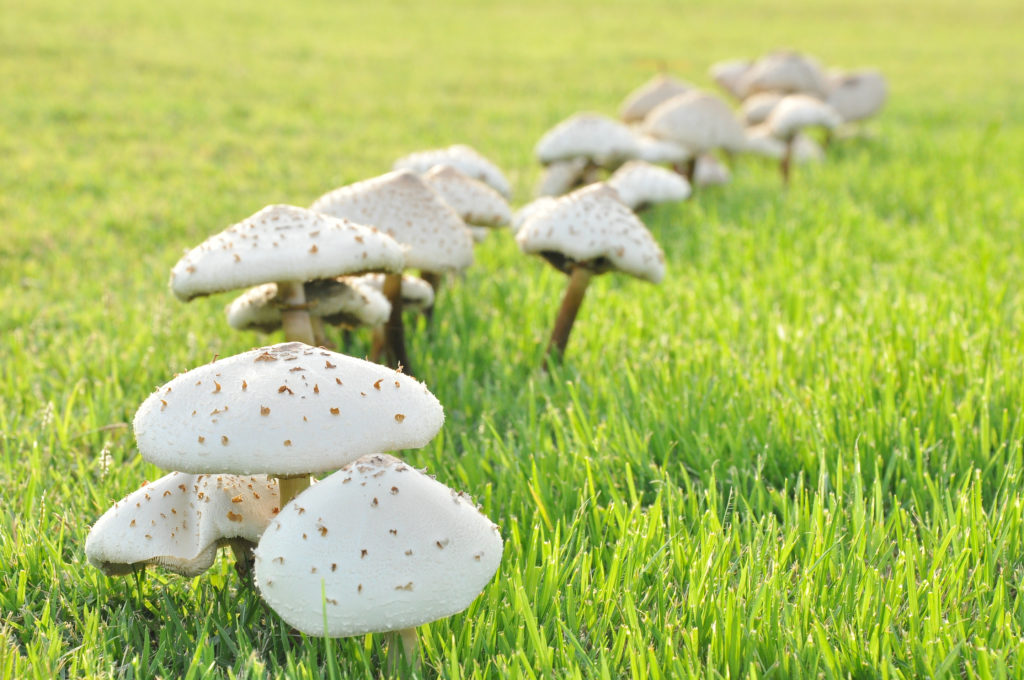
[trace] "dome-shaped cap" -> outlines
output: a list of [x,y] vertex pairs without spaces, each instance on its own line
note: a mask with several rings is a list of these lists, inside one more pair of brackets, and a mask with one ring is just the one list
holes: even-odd
[[642,121],[652,109],[661,103],[675,96],[692,90],[695,86],[666,74],[658,74],[629,94],[620,106],[619,115],[624,122],[629,123]]
[[791,137],[801,130],[808,127],[822,127],[831,130],[843,123],[838,113],[827,104],[813,97],[806,95],[797,94],[784,97],[775,107],[769,117],[764,123],[774,136],[784,139]]
[[535,146],[535,156],[543,164],[575,158],[586,158],[603,167],[614,166],[624,160],[636,157],[637,149],[636,142],[630,129],[618,121],[598,113],[585,112],[576,114],[561,122],[545,133]]
[[469,606],[495,574],[504,548],[497,527],[477,510],[471,498],[449,488],[389,455],[366,456],[306,490],[290,502],[269,526],[256,550],[255,579],[264,600],[289,624],[309,635],[343,637],[407,629],[454,614]]
[[279,494],[277,482],[262,476],[241,477],[227,474],[197,475],[173,472],[155,481],[146,484],[107,510],[90,530],[85,546],[86,557],[92,564],[109,575],[125,574],[148,565],[156,565],[186,576],[195,576],[212,566],[219,545],[228,540],[238,538],[255,544],[278,509]]
[[643,125],[643,131],[657,138],[671,141],[693,150],[698,153],[718,148],[741,150],[745,141],[742,127],[734,115],[732,110],[721,98],[705,92],[693,91],[673,98],[656,107],[648,116]]
[[[434,291],[430,283],[418,277],[406,274],[402,276],[400,291],[403,309],[422,311],[434,305]],[[383,295],[384,274],[371,273],[357,278],[361,285]]]
[[762,92],[753,94],[744,100],[740,108],[740,115],[746,125],[749,126],[757,125],[765,121],[784,95],[776,92]]
[[631,209],[635,210],[641,206],[686,200],[691,194],[691,187],[688,181],[679,174],[643,161],[630,161],[614,172],[606,183],[616,190],[622,202]]
[[663,278],[665,269],[663,253],[653,237],[636,215],[620,201],[614,189],[600,183],[579,190],[555,200],[529,217],[518,232],[516,239],[521,249],[526,253],[543,255],[554,267],[567,272],[572,264],[585,266],[599,273],[616,270],[656,283]]
[[285,205],[270,205],[243,221],[211,237],[182,257],[171,271],[171,288],[178,299],[189,300],[198,296],[274,282],[300,282],[374,270],[401,271],[404,261],[402,249],[392,238],[369,226],[331,217],[298,207]]
[[686,147],[672,141],[661,139],[645,134],[637,134],[636,138],[638,147],[637,158],[646,162],[656,164],[667,163],[672,164],[683,163],[692,158],[694,154]]
[[830,90],[826,102],[836,110],[845,122],[862,120],[874,116],[883,108],[887,97],[887,83],[881,73],[871,70],[830,73],[828,77]]
[[431,271],[460,270],[469,266],[473,259],[472,239],[458,215],[419,175],[407,170],[400,170],[342,187],[328,193],[316,200],[311,209],[315,211],[372,225],[391,236],[405,247],[405,267]]
[[765,56],[757,60],[743,76],[737,85],[743,99],[757,92],[803,93],[822,98],[827,94],[827,83],[824,71],[818,61],[810,56],[790,51],[780,51]]
[[716,84],[728,93],[737,99],[743,99],[739,85],[743,77],[753,64],[750,60],[738,59],[717,62],[709,68],[709,74]]
[[494,227],[506,225],[511,221],[511,211],[508,204],[502,196],[487,184],[471,177],[451,166],[439,165],[424,174],[423,178],[431,188],[441,196],[443,200],[451,206],[467,225]]
[[508,180],[497,166],[470,146],[460,144],[441,149],[427,150],[413,153],[396,160],[392,170],[409,170],[418,174],[424,174],[437,165],[446,165],[457,169],[469,176],[484,182],[507,198],[511,195],[511,187]]
[[425,386],[414,379],[383,366],[293,341],[256,349],[208,364],[177,376],[146,399],[135,415],[134,428],[139,450],[145,459],[163,468],[197,472],[225,471],[238,474],[290,475],[334,470],[368,453],[422,447],[434,437],[444,421],[443,408]]
[[[359,284],[360,277],[342,277],[338,279],[324,279],[310,282],[305,285],[306,302],[310,315],[320,317],[327,323],[354,326],[375,326],[383,324],[390,314],[390,304],[382,294]],[[265,284],[247,291],[230,303],[225,310],[229,326],[239,330],[255,330],[268,333],[280,329],[282,322],[281,308],[277,301],[277,284]]]

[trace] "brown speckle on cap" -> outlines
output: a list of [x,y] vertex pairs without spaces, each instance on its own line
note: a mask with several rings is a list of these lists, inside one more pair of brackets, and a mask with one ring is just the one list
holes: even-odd
[[243,518],[242,514],[235,513],[229,510],[226,515],[229,521],[234,522],[241,522]]
[[270,414],[271,410],[270,408],[265,406],[261,406],[260,408],[260,412],[261,416],[267,416]]
[[283,385],[278,388],[278,392],[279,394],[285,392],[286,392],[291,395],[295,394],[294,393],[288,386],[284,385]]
[[396,413],[394,417],[395,421],[400,423],[403,422],[406,416],[405,415],[400,413]]
[[229,441],[229,439],[226,435],[222,435],[221,440],[222,445],[228,445]]
[[201,436],[198,436],[198,444],[199,442],[201,444],[205,442],[205,437]]

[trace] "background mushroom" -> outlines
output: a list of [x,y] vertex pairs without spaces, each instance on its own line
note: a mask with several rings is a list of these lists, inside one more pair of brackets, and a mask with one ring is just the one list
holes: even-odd
[[691,188],[689,182],[679,174],[643,161],[629,161],[614,172],[606,184],[615,189],[621,201],[632,210],[637,211],[657,203],[683,201],[691,195]]
[[639,123],[659,104],[677,95],[682,94],[694,89],[693,85],[664,73],[659,73],[628,95],[620,106],[619,115],[622,121],[628,123]]
[[588,183],[598,180],[600,169],[613,170],[625,161],[637,156],[638,148],[633,132],[625,125],[603,114],[586,112],[572,115],[545,133],[537,143],[534,150],[536,158],[545,166],[555,163],[584,159],[586,164],[577,182]]
[[784,184],[789,184],[791,160],[793,155],[794,139],[799,132],[812,127],[819,127],[829,131],[840,125],[842,121],[838,113],[827,104],[811,96],[798,94],[785,96],[776,106],[764,124],[772,135],[782,140],[786,145],[786,150],[780,162],[780,169]]
[[468,145],[458,144],[445,148],[416,152],[397,159],[393,165],[393,170],[409,170],[418,174],[424,174],[437,165],[449,166],[457,169],[468,176],[486,183],[506,198],[511,197],[511,185],[499,167]]
[[[742,127],[727,104],[720,98],[709,93],[696,90],[673,98],[661,104],[650,113],[643,123],[643,131],[654,137],[676,143],[690,150],[696,155],[707,153],[719,148],[729,151],[741,151],[746,143]],[[676,168],[692,183],[697,158],[692,157],[685,166]]]

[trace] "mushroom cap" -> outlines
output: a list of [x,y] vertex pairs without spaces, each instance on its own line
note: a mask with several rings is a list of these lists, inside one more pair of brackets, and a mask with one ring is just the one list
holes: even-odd
[[771,114],[764,123],[775,137],[785,139],[791,137],[801,130],[810,127],[821,127],[831,130],[840,125],[842,120],[838,113],[829,105],[809,95],[798,94],[786,96],[776,105]]
[[195,472],[226,471],[237,474],[262,473],[276,475],[308,474],[336,469],[370,452],[422,447],[434,437],[444,422],[443,408],[426,387],[414,379],[383,366],[294,341],[260,348],[210,363],[177,376],[145,400],[134,417],[134,428],[139,450],[144,459],[164,468]]
[[582,181],[587,167],[588,162],[586,158],[579,157],[561,161],[556,161],[547,165],[544,170],[535,192],[537,196],[559,196],[565,194]]
[[88,561],[108,575],[125,574],[150,564],[160,566],[185,576],[194,576],[208,569],[214,561],[218,545],[230,539],[239,538],[255,544],[278,509],[279,493],[277,482],[262,475],[247,477],[224,474],[192,474],[173,472],[151,483],[144,483],[142,487],[108,509],[93,526],[86,540],[85,550]]
[[412,628],[456,613],[468,607],[493,577],[500,563],[503,546],[498,528],[476,508],[471,498],[451,489],[389,455],[366,456],[302,492],[286,506],[265,533],[256,550],[255,580],[264,599],[289,625],[315,636],[344,637]]
[[738,59],[717,62],[709,68],[709,74],[718,86],[737,99],[743,99],[741,92],[738,86],[743,77],[753,64],[750,60]]
[[828,87],[824,71],[819,62],[808,55],[790,51],[778,51],[758,59],[742,77],[737,84],[742,100],[757,92],[803,93],[822,98],[826,96]]
[[[402,298],[403,309],[408,309],[421,311],[434,305],[434,291],[430,283],[418,277],[410,275],[402,275],[400,294]],[[366,287],[383,294],[384,274],[371,273],[358,277],[361,284]]]
[[663,73],[656,75],[628,95],[620,106],[619,113],[620,119],[627,123],[641,122],[653,108],[672,97],[695,89],[691,84]]
[[[390,314],[390,304],[379,291],[369,290],[359,282],[359,277],[342,277],[338,279],[322,279],[305,284],[306,301],[310,315],[321,317],[328,323],[353,326],[376,326],[384,323]],[[225,309],[229,326],[238,330],[255,330],[265,332],[272,332],[280,328],[282,323],[281,309],[277,302],[277,285],[272,283],[252,288],[231,302]]]
[[470,146],[462,144],[458,144],[445,148],[416,152],[400,158],[393,163],[393,170],[407,169],[418,174],[424,174],[436,165],[445,165],[453,167],[473,178],[484,182],[507,198],[511,195],[511,187],[509,182],[497,166]]
[[172,269],[170,283],[175,296],[186,301],[199,296],[274,282],[300,282],[372,270],[401,271],[404,265],[403,251],[396,241],[374,228],[324,215],[299,207],[284,205],[270,205],[248,218],[211,237],[184,255]]
[[665,272],[664,255],[653,237],[636,215],[620,201],[616,191],[603,183],[598,183],[553,200],[550,205],[538,210],[526,219],[515,238],[523,252],[541,255],[561,271],[568,272],[574,264],[584,266],[599,274],[614,269],[654,283],[660,282]]
[[467,225],[491,227],[499,227],[509,224],[511,217],[511,211],[508,204],[500,194],[487,184],[471,177],[451,166],[437,165],[422,176],[431,188],[441,196],[444,201],[450,205]]
[[766,120],[774,108],[785,95],[777,92],[760,92],[751,95],[745,99],[741,105],[740,110],[741,117],[747,126],[758,125]]
[[458,215],[420,176],[408,170],[400,170],[333,190],[317,199],[311,208],[315,211],[372,225],[391,236],[405,247],[405,266],[429,271],[462,270],[473,262],[472,239]]
[[887,82],[880,72],[872,70],[860,70],[862,71],[829,73],[828,80],[830,89],[826,102],[835,109],[846,122],[862,120],[876,115],[884,106],[887,96]]
[[521,207],[514,215],[512,225],[514,230],[518,232],[529,217],[551,205],[555,202],[556,196],[542,196]]
[[602,167],[612,167],[624,160],[636,157],[637,149],[634,137],[630,129],[622,123],[602,114],[589,112],[575,114],[559,123],[544,134],[536,145],[534,151],[538,160],[545,165],[558,161],[576,158],[585,158]]
[[708,154],[703,154],[698,157],[695,165],[693,181],[699,186],[710,186],[727,184],[731,179],[731,174],[728,168],[717,159],[714,155]]
[[682,201],[689,197],[692,190],[688,181],[677,173],[643,161],[636,160],[628,162],[615,171],[606,183],[616,190],[622,202],[633,211],[639,207],[660,203]]
[[694,154],[687,147],[672,141],[661,139],[644,134],[638,134],[636,138],[638,147],[637,159],[656,164],[665,163],[673,164],[683,163],[692,158]]
[[674,142],[699,153],[717,148],[740,150],[744,144],[743,130],[730,107],[719,96],[695,90],[666,101],[654,109],[645,120],[643,126],[643,131],[654,137]]

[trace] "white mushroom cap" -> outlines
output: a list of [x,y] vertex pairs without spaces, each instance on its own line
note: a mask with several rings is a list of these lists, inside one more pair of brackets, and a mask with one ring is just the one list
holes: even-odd
[[559,196],[568,192],[583,179],[588,163],[587,158],[579,157],[566,160],[553,162],[547,165],[544,170],[535,192],[536,196]]
[[395,161],[393,170],[407,169],[418,174],[424,174],[436,165],[445,165],[453,167],[473,178],[484,182],[507,198],[511,195],[511,186],[501,170],[494,164],[470,146],[459,144],[442,149],[429,150],[412,153]]
[[[390,315],[390,302],[378,291],[368,290],[359,283],[359,277],[343,277],[339,279],[327,279],[310,282],[305,285],[306,301],[310,315],[321,317],[328,323],[355,326],[376,326],[384,323]],[[247,291],[230,303],[225,309],[229,326],[239,330],[256,330],[270,333],[280,328],[282,323],[281,309],[276,299],[278,290],[276,284],[265,284]]]
[[654,137],[675,142],[698,153],[718,148],[741,150],[745,142],[743,129],[730,108],[720,97],[697,90],[677,96],[661,104],[650,113],[643,125],[643,130]]
[[617,191],[622,202],[631,209],[635,210],[640,206],[660,203],[682,201],[689,197],[692,191],[689,182],[677,173],[651,164],[644,161],[630,161],[616,170],[606,183]]
[[634,136],[627,126],[602,114],[586,112],[576,114],[558,124],[543,135],[534,148],[537,159],[545,165],[553,162],[575,158],[586,158],[603,167],[614,166],[624,160],[636,157],[637,148]]
[[472,239],[458,215],[419,175],[407,170],[401,170],[339,188],[320,197],[312,206],[313,210],[337,217],[342,217],[372,225],[391,236],[406,248],[405,261],[406,267],[431,271],[462,270],[473,262],[473,248]]
[[255,545],[271,518],[278,512],[278,483],[263,476],[242,477],[225,474],[195,475],[179,472],[173,472],[155,481],[146,484],[110,508],[93,526],[86,540],[85,551],[89,562],[109,575],[125,574],[147,565],[158,565],[185,576],[194,576],[208,569],[214,561],[218,546],[229,539],[240,538]]
[[675,96],[692,90],[695,86],[666,74],[658,74],[629,94],[620,106],[619,115],[623,121],[629,123],[642,121],[652,109],[661,103]]
[[637,158],[646,162],[656,164],[667,163],[672,164],[683,163],[692,158],[694,154],[686,146],[667,140],[660,139],[644,134],[637,134],[636,138],[638,147]]
[[806,95],[797,94],[784,97],[775,107],[765,124],[774,136],[784,140],[791,137],[801,130],[810,127],[821,127],[831,130],[840,125],[842,120],[838,113],[827,104],[813,97]]
[[827,95],[828,87],[824,71],[817,60],[807,55],[789,51],[781,51],[764,56],[756,61],[740,80],[737,86],[743,100],[756,92],[804,93],[821,98]]
[[728,60],[715,63],[709,69],[709,74],[717,85],[733,96],[738,99],[742,99],[741,91],[739,88],[740,81],[753,64],[750,60]]
[[179,299],[188,300],[199,296],[272,282],[300,282],[372,270],[402,271],[404,261],[401,247],[391,238],[374,228],[319,214],[303,208],[285,205],[270,205],[243,221],[211,237],[182,257],[171,271],[171,288]]
[[694,183],[700,186],[710,186],[726,184],[731,180],[731,174],[728,168],[723,164],[714,156],[710,154],[703,154],[697,158],[694,171]]
[[765,121],[784,95],[777,92],[760,92],[751,95],[744,100],[740,108],[741,117],[747,126],[757,125]]
[[664,255],[653,237],[636,215],[620,201],[615,190],[600,182],[554,200],[549,206],[539,209],[527,219],[518,232],[516,239],[523,252],[541,255],[557,268],[567,272],[572,264],[585,266],[599,273],[610,270],[617,270],[657,284],[663,278],[665,269]]
[[521,207],[514,215],[512,225],[514,230],[518,232],[529,217],[555,203],[556,197],[552,196],[542,196]]
[[887,85],[884,76],[876,70],[863,70],[862,71],[829,73],[828,78],[830,91],[826,100],[840,115],[847,122],[862,120],[876,115],[884,106],[887,96]]
[[333,470],[371,452],[423,447],[434,437],[444,422],[443,408],[426,387],[414,379],[383,366],[294,342],[259,348],[196,368],[176,377],[147,398],[136,413],[134,427],[139,450],[145,459],[165,468],[196,472],[226,471],[238,474],[292,475]]
[[435,167],[422,176],[428,185],[442,197],[459,215],[467,225],[491,227],[498,227],[510,224],[511,212],[509,205],[501,195],[487,184],[471,177],[451,166],[440,165]]
[[[747,152],[775,159],[781,159],[786,154],[786,143],[773,135],[766,125],[762,124],[747,129]],[[793,161],[799,163],[824,160],[824,151],[820,145],[807,135],[802,133],[797,133],[794,138],[791,152]]]
[[454,491],[389,455],[363,457],[300,494],[271,523],[256,550],[255,580],[265,601],[289,624],[309,635],[343,637],[407,629],[454,614],[468,607],[497,572],[504,547],[497,527],[476,509],[471,497]]
[[[403,309],[417,310],[421,311],[430,307],[434,304],[434,291],[430,283],[418,277],[410,275],[403,275],[401,282],[401,293]],[[381,274],[371,273],[357,278],[363,286],[382,293],[385,276]]]

